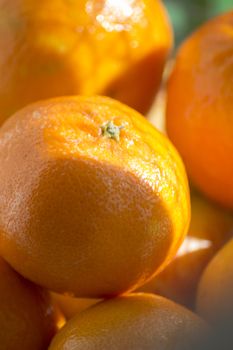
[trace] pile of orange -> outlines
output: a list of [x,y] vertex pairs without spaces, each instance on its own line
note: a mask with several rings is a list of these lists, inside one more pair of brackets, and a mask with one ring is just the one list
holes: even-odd
[[[226,311],[233,316],[231,301],[233,294],[233,246],[231,239],[233,235],[233,47],[232,43],[233,23],[233,11],[207,23],[189,38],[178,51],[167,87],[166,125],[168,137],[159,131],[145,118],[160,87],[164,70],[173,42],[172,29],[164,6],[160,0],[60,0],[42,1],[28,0],[2,1],[0,5],[0,165],[0,346],[2,350],[110,350],[151,350],[188,349],[208,333],[208,324],[225,316]],[[192,182],[191,200],[188,179]]]

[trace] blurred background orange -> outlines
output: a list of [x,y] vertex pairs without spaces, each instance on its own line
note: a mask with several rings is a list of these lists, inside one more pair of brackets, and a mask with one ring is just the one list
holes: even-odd
[[164,3],[168,11],[171,18],[174,29],[176,42],[176,47],[182,41],[194,30],[200,25],[207,20],[212,17],[221,13],[233,9],[233,4],[232,0],[197,0],[193,1],[187,0],[164,0]]

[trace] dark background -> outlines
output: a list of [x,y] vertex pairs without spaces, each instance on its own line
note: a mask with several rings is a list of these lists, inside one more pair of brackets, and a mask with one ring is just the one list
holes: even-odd
[[175,32],[176,46],[196,28],[208,19],[219,14],[232,9],[233,11],[233,0],[163,0],[166,6],[170,15],[174,28]]

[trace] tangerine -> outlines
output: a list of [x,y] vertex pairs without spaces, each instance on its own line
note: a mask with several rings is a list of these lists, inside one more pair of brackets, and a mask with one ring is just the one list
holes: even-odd
[[118,1],[108,0],[42,0],[38,1],[30,0],[0,0],[0,14],[1,18],[0,27],[0,125],[8,117],[24,106],[42,99],[60,96],[82,94],[89,95],[98,94],[111,96],[145,113],[153,102],[154,96],[159,87],[165,62],[172,45],[172,31],[166,11],[163,4],[160,0],[122,0]]
[[233,217],[231,213],[224,210],[207,199],[194,190],[191,190],[191,202],[192,214],[190,226],[188,234],[171,263],[152,280],[140,289],[145,292],[153,293],[161,295],[187,307],[193,309],[195,308],[197,288],[202,274],[207,265],[217,252],[233,235]]
[[98,349],[105,350],[109,349],[120,350],[139,350],[143,349],[152,350],[157,349],[172,350],[190,349],[194,338],[205,332],[206,326],[204,322],[196,315],[184,308],[168,300],[158,296],[147,294],[134,294],[122,297],[111,300],[102,302],[79,314],[69,321],[61,331],[56,335],[51,344],[48,350],[63,350],[67,349],[72,350],[76,349],[89,350],[94,350]]
[[233,10],[206,23],[185,41],[178,52],[173,71],[169,80],[168,87],[167,112],[167,129],[169,137],[177,148],[183,158],[189,175],[194,184],[204,193],[212,199],[227,207],[233,209],[233,95],[232,83],[233,77],[233,46],[232,42],[233,24]]
[[208,321],[211,323],[220,322],[218,321],[230,315],[232,321],[233,311],[233,305],[232,301],[233,295],[233,239],[225,245],[214,257],[210,262],[206,268],[203,274],[199,284],[197,298],[197,312],[201,315]]
[[124,105],[109,98],[97,97],[64,97],[36,103],[18,112],[4,124],[0,131],[0,251],[4,258],[25,277],[53,291],[70,293],[80,297],[100,298],[115,295],[134,289],[149,279],[172,259],[185,236],[188,228],[190,215],[189,188],[183,163],[175,149],[167,138],[160,133],[141,115]]
[[19,275],[1,258],[0,259],[0,317],[0,339],[1,349],[6,350],[13,350],[17,349],[30,350],[43,350],[47,348],[52,338],[58,329],[58,324],[60,320],[56,312],[51,303],[49,293],[34,285]]

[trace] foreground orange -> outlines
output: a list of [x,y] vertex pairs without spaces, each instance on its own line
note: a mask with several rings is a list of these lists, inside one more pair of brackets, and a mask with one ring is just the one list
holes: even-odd
[[167,123],[167,130],[169,136],[182,155],[191,179],[206,195],[223,205],[233,209],[233,91],[232,87],[233,75],[233,46],[232,42],[233,24],[233,11],[214,19],[203,26],[189,38],[185,42],[179,49],[174,68],[168,84]]
[[200,282],[198,290],[197,303],[197,309],[198,313],[202,315],[206,319],[210,322],[219,322],[222,317],[230,316],[231,320],[233,316],[233,246],[233,240],[232,240],[224,246],[216,255],[209,264],[204,272]]
[[53,335],[56,333],[58,327],[57,323],[59,320],[50,302],[49,294],[24,279],[14,271],[10,267],[1,257],[0,260],[0,339],[1,349],[12,350],[18,349],[29,350],[43,350],[47,348]]
[[96,298],[118,294],[132,289],[142,284],[174,256],[188,229],[190,213],[189,192],[185,171],[179,155],[166,137],[161,134],[140,114],[120,103],[107,98],[67,97],[37,103],[20,111],[7,121],[0,131],[0,252],[20,273],[33,281],[54,291],[72,293],[80,297],[92,297]]
[[145,349],[150,350],[160,349],[167,350],[173,349],[174,350],[190,349],[191,340],[205,330],[205,323],[195,315],[181,306],[163,298],[148,294],[132,294],[132,295],[102,302],[78,315],[68,322],[64,328],[57,334],[53,340],[49,350],[63,350],[68,349],[97,350],[95,349],[107,350],[111,349],[118,350],[128,349],[139,350]]
[[120,100],[144,113],[148,110],[159,87],[165,62],[172,45],[172,30],[164,6],[160,0],[81,0],[75,1],[69,0],[43,0],[39,1],[31,0],[0,0],[1,21],[0,26],[0,125],[8,117],[19,109],[32,102],[47,98],[66,95],[82,94],[89,95],[98,94],[107,95]]
[[208,263],[216,253],[233,235],[233,215],[210,202],[196,192],[192,190],[191,197],[192,217],[188,235],[185,239],[176,256],[173,260],[163,271],[147,284],[140,289],[143,291],[151,292],[162,295],[174,301],[193,309],[195,305],[197,288],[199,281],[204,270]]

